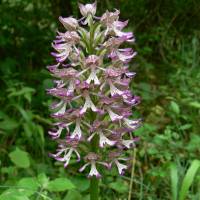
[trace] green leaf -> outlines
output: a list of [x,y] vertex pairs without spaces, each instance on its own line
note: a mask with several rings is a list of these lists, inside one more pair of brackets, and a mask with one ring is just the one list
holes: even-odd
[[39,135],[40,140],[42,143],[43,145],[45,143],[44,132],[44,130],[42,126],[38,125],[36,125],[37,130]]
[[186,130],[191,128],[192,126],[192,124],[186,124],[181,126],[180,125],[180,130]]
[[170,109],[176,114],[178,114],[176,115],[180,114],[180,110],[179,106],[176,102],[172,101],[171,101],[170,105]]
[[24,178],[22,178],[18,183],[17,185],[19,185],[17,186],[22,188],[18,189],[21,193],[29,197],[30,196],[34,194],[37,190],[39,186],[39,184],[37,182],[36,178],[28,177]]
[[16,150],[10,153],[9,156],[12,162],[18,167],[24,168],[28,168],[30,166],[30,162],[29,157],[27,152],[23,151],[18,148],[16,148]]
[[33,88],[27,87],[23,87],[21,90],[17,91],[15,91],[9,94],[8,97],[16,96],[20,96],[25,94],[28,93],[34,93],[35,91],[35,89]]
[[82,200],[82,196],[81,195],[78,191],[74,190],[70,190],[67,194],[63,200]]
[[19,123],[13,119],[9,118],[5,119],[5,120],[0,122],[0,129],[8,131],[15,129],[19,126]]
[[0,200],[28,200],[30,199],[26,196],[17,192],[15,189],[9,189],[5,191],[0,195]]
[[195,108],[200,109],[200,102],[194,101],[195,102],[190,102],[189,104],[190,106]]
[[30,138],[32,135],[32,131],[30,123],[23,123],[24,133],[25,131],[26,136]]
[[177,200],[178,184],[178,172],[177,167],[173,162],[170,166],[170,170],[171,182],[172,198],[172,200]]
[[74,184],[77,188],[78,190],[82,192],[87,190],[88,189],[90,185],[90,181],[87,179],[79,177],[72,177],[71,179]]
[[49,191],[56,192],[61,192],[67,190],[75,189],[75,186],[69,179],[65,178],[58,178],[54,180],[49,182],[48,186],[47,184],[47,188]]
[[195,175],[197,172],[200,166],[200,161],[198,160],[194,160],[187,171],[187,172],[183,180],[180,192],[179,200],[185,200],[186,198],[186,196],[192,183],[194,179]]
[[118,180],[118,181],[110,183],[109,186],[111,188],[120,193],[124,193],[128,192],[128,185],[126,185],[126,183],[120,180]]
[[15,105],[15,106],[19,111],[26,122],[31,124],[32,122],[32,115],[31,111],[25,110],[20,106],[19,105]]
[[47,174],[42,173],[38,175],[37,179],[39,183],[41,186],[41,187],[46,188],[49,182],[49,178],[45,175]]

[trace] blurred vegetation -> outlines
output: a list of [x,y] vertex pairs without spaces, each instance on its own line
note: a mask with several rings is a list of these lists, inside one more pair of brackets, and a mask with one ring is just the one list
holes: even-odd
[[[180,200],[187,199],[200,200],[200,177],[199,168],[200,146],[200,49],[200,0],[98,0],[98,15],[102,15],[106,8],[111,10],[115,8],[120,9],[122,20],[129,19],[129,25],[128,29],[134,32],[136,36],[136,43],[134,47],[139,54],[130,66],[132,70],[137,72],[137,76],[132,84],[132,89],[134,93],[141,96],[143,100],[135,112],[141,113],[144,119],[143,127],[134,133],[141,138],[136,153],[135,173],[133,177],[132,200]],[[73,15],[80,18],[76,0],[0,0],[0,11],[1,15],[0,26],[0,86],[1,90],[0,103],[0,195],[0,200],[40,200],[44,199],[63,200],[88,200],[88,182],[82,174],[76,174],[76,166],[72,164],[69,168],[63,170],[63,166],[48,157],[48,153],[55,149],[54,143],[48,138],[47,131],[52,123],[49,117],[48,105],[51,101],[50,97],[45,94],[45,89],[52,87],[51,77],[44,66],[54,63],[50,55],[51,43],[55,36],[55,32],[60,26],[58,20],[59,15],[66,16]],[[115,170],[106,172],[106,178],[101,182],[102,200],[118,200],[127,199],[131,174],[131,167],[124,177],[119,178]],[[89,1],[78,1],[84,3]]]

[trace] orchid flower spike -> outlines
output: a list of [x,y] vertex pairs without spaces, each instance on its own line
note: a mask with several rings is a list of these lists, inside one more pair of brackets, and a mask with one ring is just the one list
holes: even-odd
[[55,59],[55,63],[47,68],[54,79],[55,86],[47,90],[47,93],[57,99],[49,106],[52,112],[51,116],[55,119],[54,127],[49,131],[49,135],[58,143],[58,147],[55,153],[50,154],[54,159],[63,163],[66,168],[73,161],[79,162],[79,172],[84,172],[86,171],[88,178],[93,177],[100,178],[104,174],[102,169],[116,168],[120,175],[124,174],[127,168],[127,162],[129,159],[126,152],[135,147],[138,140],[134,135],[134,131],[141,125],[141,119],[133,119],[132,108],[136,106],[140,103],[140,97],[136,96],[132,94],[129,86],[130,82],[136,73],[128,70],[128,63],[136,56],[136,52],[131,48],[124,48],[123,45],[133,43],[135,39],[132,32],[127,32],[123,30],[127,25],[129,21],[119,21],[119,10],[107,11],[100,17],[95,16],[97,8],[97,2],[84,5],[79,3],[79,7],[82,18],[78,19],[71,17],[59,17],[59,20],[62,24],[64,29],[63,33],[58,31],[55,40],[51,43],[54,50],[51,54]]

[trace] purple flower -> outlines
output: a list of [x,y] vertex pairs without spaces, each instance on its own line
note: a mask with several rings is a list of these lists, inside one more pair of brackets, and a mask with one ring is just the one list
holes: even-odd
[[126,161],[129,159],[125,158],[119,156],[121,156],[121,152],[117,151],[113,151],[109,153],[109,158],[111,161],[109,164],[109,168],[111,168],[113,164],[115,164],[117,168],[120,175],[123,175],[124,174],[124,170],[128,168],[127,165],[120,163],[120,161]]
[[80,172],[84,171],[86,167],[90,165],[91,166],[89,174],[88,173],[88,178],[95,176],[97,177],[95,178],[100,178],[101,176],[101,175],[98,171],[96,165],[98,164],[108,167],[108,164],[104,162],[99,161],[100,157],[95,153],[94,152],[90,152],[90,153],[87,154],[89,155],[86,155],[84,160],[87,162],[86,164],[82,166],[79,170]]
[[79,140],[77,138],[73,138],[73,139],[68,137],[68,138],[64,139],[66,140],[61,141],[59,145],[58,146],[57,153],[55,154],[51,154],[49,155],[55,158],[55,159],[59,161],[64,162],[64,167],[67,167],[71,158],[72,154],[75,153],[77,157],[77,161],[80,161],[80,155],[77,150],[77,147],[79,143]]
[[99,167],[103,166],[107,168],[116,167],[121,176],[127,168],[126,160],[130,159],[125,157],[125,152],[132,148],[135,148],[138,138],[134,136],[134,132],[141,124],[141,119],[133,119],[132,108],[136,106],[140,103],[140,97],[133,95],[129,87],[131,80],[135,76],[135,72],[130,72],[128,64],[137,54],[132,48],[128,47],[124,48],[123,44],[136,41],[132,32],[123,32],[129,21],[120,21],[119,16],[120,12],[116,10],[112,12],[107,11],[100,17],[95,16],[96,12],[96,2],[92,4],[79,4],[79,8],[83,17],[79,20],[72,17],[59,17],[59,20],[66,29],[64,32],[57,31],[57,35],[52,45],[55,51],[51,53],[55,58],[56,63],[47,67],[49,71],[54,79],[54,87],[47,90],[47,93],[57,99],[50,106],[52,113],[51,115],[55,121],[53,128],[49,131],[49,135],[58,143],[58,148],[55,154],[50,154],[53,158],[64,163],[64,167],[67,167],[71,159],[76,158],[78,162],[84,156],[84,162],[79,170],[81,172],[89,168],[88,177],[95,177],[100,178]]

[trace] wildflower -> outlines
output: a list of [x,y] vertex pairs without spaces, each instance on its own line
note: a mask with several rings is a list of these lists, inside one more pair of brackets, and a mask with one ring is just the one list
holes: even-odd
[[111,168],[113,164],[115,164],[117,168],[120,175],[123,175],[124,174],[124,170],[128,168],[127,165],[120,163],[120,161],[126,161],[129,159],[121,157],[121,152],[119,151],[113,151],[109,153],[109,158],[111,161],[109,164],[109,168]]
[[91,167],[89,174],[88,173],[88,178],[95,176],[97,177],[95,178],[100,178],[101,176],[101,175],[98,171],[96,167],[97,163],[98,164],[108,167],[108,164],[104,162],[99,161],[100,157],[96,153],[92,152],[91,152],[89,154],[88,152],[88,156],[87,154],[84,159],[87,163],[80,168],[79,170],[80,172],[84,171],[86,167],[90,165]]
[[[82,172],[90,167],[88,178],[93,177],[100,178],[99,168],[109,168],[116,166],[118,170],[119,174],[123,174],[127,168],[126,161],[130,159],[124,156],[124,152],[136,146],[138,138],[134,136],[134,131],[141,125],[141,119],[133,119],[132,114],[132,107],[137,106],[140,102],[140,97],[132,94],[129,87],[130,83],[136,72],[130,72],[128,69],[131,59],[135,57],[137,53],[133,49],[128,47],[124,48],[122,44],[136,41],[133,34],[134,33],[122,31],[127,25],[129,21],[120,21],[119,16],[120,12],[116,10],[113,12],[106,11],[101,17],[96,17],[96,2],[91,4],[79,4],[80,13],[84,16],[81,19],[59,17],[59,20],[66,30],[62,32],[58,32],[55,40],[53,41],[52,46],[55,51],[51,53],[55,58],[56,63],[47,67],[49,71],[54,79],[54,87],[47,90],[47,93],[57,99],[50,106],[55,123],[53,128],[49,131],[49,135],[58,142],[58,148],[55,154],[50,154],[53,158],[64,163],[64,167],[67,167],[72,157],[77,157],[77,162],[84,156],[82,167],[78,170]],[[83,25],[87,26],[86,30]]]
[[55,159],[59,161],[64,162],[64,167],[67,167],[71,158],[72,154],[75,153],[77,157],[77,162],[80,161],[80,155],[77,150],[77,147],[79,143],[79,140],[77,138],[73,138],[73,139],[69,137],[68,136],[65,140],[61,141],[60,142],[58,146],[57,153],[55,154],[51,154],[49,155],[55,158]]

